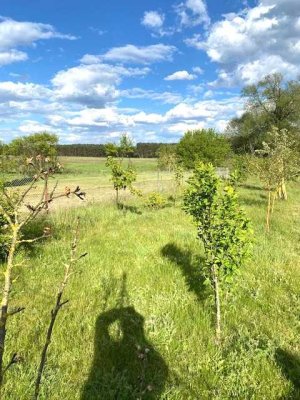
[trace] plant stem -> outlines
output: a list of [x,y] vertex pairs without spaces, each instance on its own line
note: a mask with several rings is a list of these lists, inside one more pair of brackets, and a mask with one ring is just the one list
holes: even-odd
[[219,287],[219,283],[218,279],[217,268],[215,264],[212,264],[211,269],[212,280],[214,289],[215,308],[216,318],[216,340],[217,344],[219,344],[221,339],[221,308],[220,304]]
[[66,286],[70,277],[72,268],[78,259],[76,259],[77,244],[78,238],[79,222],[78,220],[75,232],[74,238],[71,245],[71,249],[69,262],[65,266],[64,277],[57,294],[55,305],[51,312],[51,317],[47,332],[46,338],[43,349],[41,354],[41,358],[38,370],[37,377],[35,384],[35,392],[33,398],[34,400],[38,399],[42,377],[46,362],[48,348],[51,342],[51,339],[55,322],[59,311],[68,301],[61,301]]
[[11,288],[12,272],[14,260],[14,257],[18,241],[19,227],[15,225],[12,228],[12,238],[8,256],[6,270],[4,274],[5,278],[2,296],[1,308],[0,313],[0,387],[2,386],[3,382],[4,369],[3,368],[3,359],[5,347],[6,330],[6,326],[8,315],[8,311],[9,297]]
[[268,203],[267,210],[266,225],[266,229],[268,233],[270,230],[270,222],[271,206],[271,191],[269,188],[268,195]]

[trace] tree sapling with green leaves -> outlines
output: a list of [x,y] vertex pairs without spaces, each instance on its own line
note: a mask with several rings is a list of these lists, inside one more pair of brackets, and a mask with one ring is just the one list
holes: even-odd
[[207,282],[210,283],[213,290],[214,296],[216,323],[216,340],[219,344],[221,337],[221,294],[232,284],[234,277],[238,272],[249,252],[249,245],[251,241],[251,230],[249,221],[240,207],[235,189],[231,186],[224,186],[218,177],[212,164],[199,163],[195,168],[193,175],[188,181],[189,185],[184,197],[184,210],[191,215],[192,215],[197,225],[198,235],[203,244],[206,258],[206,268]]
[[295,142],[293,138],[285,128],[280,130],[276,127],[274,127],[267,135],[267,140],[263,142],[262,149],[255,151],[254,156],[249,158],[249,164],[251,169],[259,178],[268,194],[268,202],[266,220],[266,228],[269,233],[271,216],[273,210],[276,197],[283,200],[287,200],[286,182],[296,178],[300,173],[300,163],[298,154],[295,150]]

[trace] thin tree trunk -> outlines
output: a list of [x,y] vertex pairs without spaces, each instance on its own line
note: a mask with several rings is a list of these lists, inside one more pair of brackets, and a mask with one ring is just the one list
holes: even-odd
[[270,230],[270,224],[271,208],[271,190],[269,190],[268,193],[268,204],[267,208],[266,225],[266,229],[268,233]]
[[220,304],[219,285],[218,276],[217,272],[217,268],[215,264],[213,264],[211,268],[213,286],[214,288],[215,309],[216,321],[216,341],[219,345],[221,338],[221,308]]
[[9,298],[11,287],[12,273],[14,258],[18,240],[18,232],[19,232],[18,228],[14,227],[12,234],[12,240],[9,251],[7,262],[6,270],[4,274],[5,279],[4,284],[2,298],[0,314],[0,388],[3,383],[3,377],[4,371],[3,364],[3,360],[5,348],[6,326],[8,315],[8,310]]
[[86,252],[78,258],[76,258],[77,244],[78,238],[79,224],[79,220],[78,220],[75,232],[74,238],[71,245],[70,258],[69,263],[65,265],[64,277],[57,294],[56,301],[55,305],[51,312],[51,318],[48,329],[44,346],[42,351],[41,358],[38,370],[37,377],[35,384],[35,392],[33,398],[35,400],[37,400],[39,396],[40,386],[43,373],[46,362],[48,348],[51,342],[51,339],[54,326],[58,313],[62,306],[69,301],[61,301],[65,288],[67,284],[72,271],[73,266],[78,260],[86,255]]
[[119,205],[119,191],[120,190],[116,189],[116,202],[117,208]]
[[61,303],[61,299],[63,292],[63,287],[62,287],[59,292],[57,296],[56,303],[54,308],[51,312],[51,318],[47,333],[46,339],[42,352],[40,363],[38,370],[37,378],[35,383],[35,387],[34,400],[38,399],[41,381],[42,376],[44,368],[46,363],[47,351],[49,346],[51,342],[51,338],[53,329],[56,319],[58,313],[60,309],[65,303],[65,302]]
[[280,198],[283,200],[287,200],[288,197],[286,187],[285,180],[283,177],[282,180],[280,188],[281,192],[280,194],[281,194]]

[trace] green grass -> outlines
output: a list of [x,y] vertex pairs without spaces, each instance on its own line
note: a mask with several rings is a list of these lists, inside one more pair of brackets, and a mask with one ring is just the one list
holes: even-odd
[[[224,400],[239,399],[300,399],[300,279],[299,182],[289,186],[289,201],[277,202],[269,236],[264,231],[266,199],[263,191],[252,185],[240,188],[241,201],[253,223],[255,235],[252,259],[246,264],[237,278],[235,289],[223,301],[223,344],[218,348],[215,344],[211,293],[202,285],[203,250],[196,237],[196,229],[189,217],[184,214],[179,205],[156,211],[145,210],[140,201],[129,199],[128,204],[137,207],[125,213],[117,210],[109,203],[97,203],[78,208],[60,209],[48,217],[55,235],[48,242],[20,252],[19,257],[25,263],[16,269],[11,306],[23,306],[27,309],[9,320],[7,339],[6,363],[14,352],[20,353],[24,359],[22,363],[12,366],[6,374],[3,398],[14,400],[29,399],[32,395],[37,366],[57,288],[63,274],[63,263],[68,255],[72,231],[77,215],[81,218],[80,251],[88,251],[88,256],[78,264],[67,288],[65,298],[70,301],[60,312],[54,332],[42,385],[41,399],[53,400],[138,399],[208,399]],[[94,166],[85,166],[81,163],[83,183],[92,173]]]

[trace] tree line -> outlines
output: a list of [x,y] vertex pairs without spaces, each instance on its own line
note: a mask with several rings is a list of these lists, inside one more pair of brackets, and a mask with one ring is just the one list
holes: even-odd
[[[175,156],[185,168],[190,169],[199,161],[212,163],[214,165],[221,166],[235,154],[251,154],[262,147],[272,129],[287,130],[296,150],[300,153],[300,80],[286,81],[282,75],[276,73],[267,76],[255,84],[246,86],[242,91],[241,96],[245,104],[244,111],[241,116],[234,118],[230,121],[224,133],[220,133],[213,129],[201,129],[185,132],[178,144],[152,143],[136,143],[133,147],[129,157],[136,158],[154,158],[164,155],[171,163]],[[58,156],[70,156],[103,157],[107,156],[110,144],[58,144],[58,136],[45,132],[41,132],[28,136],[14,139],[10,144],[4,145],[0,143],[0,152],[2,160],[2,168],[4,164],[4,158],[9,156],[26,157],[40,155],[53,157]]]

